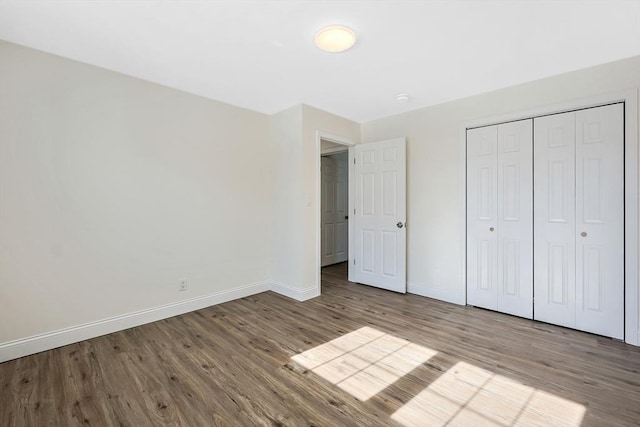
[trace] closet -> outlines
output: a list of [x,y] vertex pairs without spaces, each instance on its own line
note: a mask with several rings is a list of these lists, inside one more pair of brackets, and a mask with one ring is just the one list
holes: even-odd
[[617,338],[624,337],[624,171],[623,104],[619,103],[467,130],[467,304]]
[[467,304],[530,318],[532,317],[533,279],[532,244],[532,119],[467,130]]
[[624,335],[624,185],[623,103],[548,116],[534,118],[534,243],[534,271],[535,319],[621,339]]

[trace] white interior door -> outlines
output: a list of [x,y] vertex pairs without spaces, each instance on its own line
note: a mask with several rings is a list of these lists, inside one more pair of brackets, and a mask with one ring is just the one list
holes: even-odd
[[532,142],[533,136],[532,119],[527,119],[498,125],[497,164],[497,236],[497,303],[498,311],[528,318],[533,318],[533,165]]
[[468,304],[493,310],[497,310],[497,282],[498,278],[497,251],[497,140],[497,126],[489,126],[467,130],[467,300]]
[[620,339],[624,337],[624,186],[623,104],[616,104],[607,106],[576,111],[576,293],[576,328],[582,330]]
[[352,236],[353,262],[349,270],[350,280],[361,283],[399,292],[406,293],[406,158],[404,137],[389,140],[357,145],[349,149],[353,170],[353,189]]
[[534,219],[535,223],[534,236],[534,319],[569,327],[575,327],[575,167],[575,112],[534,118]]
[[324,155],[321,159],[321,255],[321,265],[324,266],[335,263],[336,256],[336,252],[335,248],[336,244],[335,238],[336,230],[336,219],[337,215],[336,210],[336,167],[334,159]]
[[534,315],[535,319],[621,339],[624,333],[624,225],[623,112],[621,103],[607,106],[548,116],[535,119],[534,168],[535,273],[534,292],[535,296]]

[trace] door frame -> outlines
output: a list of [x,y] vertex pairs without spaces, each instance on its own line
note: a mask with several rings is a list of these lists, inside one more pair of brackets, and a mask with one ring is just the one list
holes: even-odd
[[[328,133],[317,129],[315,141],[315,166],[316,176],[315,203],[316,207],[315,212],[316,216],[315,225],[315,238],[316,242],[315,259],[315,269],[316,273],[315,284],[319,295],[321,292],[321,208],[321,157],[323,153],[321,151],[321,140],[324,140],[345,146],[345,150],[349,150],[349,148],[355,146],[355,142],[347,138]],[[348,188],[349,194],[349,211],[351,211],[352,199],[352,175],[351,164],[349,164]],[[348,224],[349,253],[351,257],[351,220]],[[337,152],[342,150],[331,151]]]
[[465,305],[467,300],[466,293],[467,288],[466,275],[466,240],[467,236],[466,221],[466,133],[468,129],[530,118],[538,116],[560,113],[615,103],[624,102],[624,168],[624,195],[625,205],[624,209],[625,267],[624,275],[625,281],[625,311],[624,342],[640,347],[640,290],[639,273],[640,257],[639,239],[640,222],[639,207],[640,201],[639,176],[638,106],[639,88],[622,91],[613,92],[525,110],[465,122],[461,128],[460,151],[462,159],[461,178],[461,213],[460,225],[463,232],[463,259],[461,271],[461,279],[465,286]]

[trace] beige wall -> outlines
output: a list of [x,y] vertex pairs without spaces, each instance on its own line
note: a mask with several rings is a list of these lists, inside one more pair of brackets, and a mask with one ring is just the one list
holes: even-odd
[[[301,300],[318,295],[318,209],[316,196],[319,186],[318,131],[360,143],[406,135],[408,142],[408,291],[460,303],[464,302],[464,208],[464,161],[463,128],[467,122],[623,89],[640,87],[640,56],[362,124],[302,104],[270,117],[8,43],[0,42],[0,348],[7,342],[128,313],[165,306],[213,294],[238,295],[235,290],[257,291],[268,288]],[[188,292],[177,292],[178,278],[188,278]]]
[[468,122],[569,101],[605,93],[640,87],[640,56],[552,77],[512,87],[362,124],[362,143],[401,136],[407,136],[408,180],[408,291],[459,303],[465,302],[465,281],[463,276],[464,248],[464,158],[463,129]]
[[319,183],[319,147],[317,139],[319,132],[347,139],[355,143],[359,141],[360,124],[306,105],[299,105],[270,117],[270,140],[275,159],[274,170],[274,193],[272,210],[273,272],[274,290],[300,300],[311,298],[319,294],[317,244],[319,235],[316,231],[320,207],[316,205],[316,190]]
[[303,221],[302,152],[302,106],[298,105],[270,117],[269,136],[270,146],[274,160],[274,180],[271,210],[272,279],[281,292],[296,298],[303,287],[303,265],[300,252],[304,244],[304,236],[302,232]]
[[319,251],[320,209],[319,203],[316,199],[320,188],[320,170],[318,132],[335,136],[356,143],[360,143],[360,124],[310,106],[303,105],[303,146],[304,198],[306,202],[310,202],[311,206],[306,203],[304,219],[304,230],[305,240],[302,253],[304,257],[304,282],[306,287],[319,287],[319,263],[320,255]]
[[[214,293],[222,293],[269,279],[271,255],[269,215],[271,208],[273,157],[269,145],[267,116],[5,42],[0,42],[0,343]],[[177,292],[178,278],[188,278],[188,292]]]

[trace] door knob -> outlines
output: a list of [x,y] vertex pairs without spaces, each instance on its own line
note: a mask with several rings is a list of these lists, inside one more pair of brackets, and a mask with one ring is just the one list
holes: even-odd
[[403,228],[404,226],[405,225],[401,222],[399,222],[396,224],[398,228]]
[[494,227],[490,227],[489,230],[489,231],[493,232],[495,230]]
[[587,233],[585,232],[581,232],[581,236],[584,237],[588,236],[587,235]]

